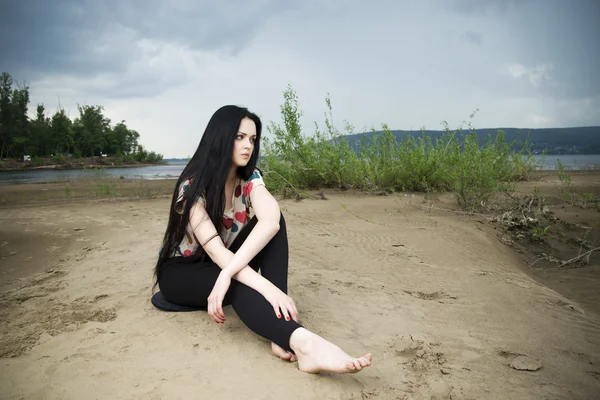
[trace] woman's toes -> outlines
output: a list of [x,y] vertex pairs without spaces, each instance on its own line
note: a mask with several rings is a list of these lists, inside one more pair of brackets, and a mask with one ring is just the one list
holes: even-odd
[[362,357],[358,359],[359,363],[360,363],[361,367],[365,367],[369,365],[369,361],[366,358]]
[[285,350],[274,343],[272,343],[272,352],[281,359],[291,361],[293,355]]
[[356,368],[353,362],[352,361],[348,361],[346,364],[346,366],[347,370],[351,371],[355,371],[356,369]]

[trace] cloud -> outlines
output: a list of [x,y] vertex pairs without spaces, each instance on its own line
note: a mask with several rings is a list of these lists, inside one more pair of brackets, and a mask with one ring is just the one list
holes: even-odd
[[455,12],[467,14],[484,14],[491,13],[496,15],[500,15],[504,13],[512,7],[519,6],[527,2],[529,0],[487,0],[483,1],[477,0],[448,0],[442,4],[449,9]]
[[472,31],[465,31],[461,36],[462,39],[478,46],[481,46],[482,42],[482,35],[480,32]]
[[324,98],[330,92],[335,123],[341,129],[346,118],[360,130],[380,127],[384,122],[394,129],[440,128],[442,119],[457,127],[476,108],[480,109],[474,123],[479,127],[540,127],[600,124],[600,82],[597,78],[600,55],[599,3],[591,0],[573,2],[519,1],[456,1],[430,0],[423,2],[383,0],[371,3],[354,0],[284,2],[273,0],[215,2],[186,0],[162,1],[22,0],[8,3],[0,15],[0,35],[11,40],[0,41],[0,71],[8,71],[16,79],[30,82],[32,111],[39,101],[51,112],[60,104],[75,117],[77,104],[102,104],[112,121],[126,120],[129,127],[140,132],[143,146],[170,156],[187,156],[191,147],[195,147],[212,113],[224,104],[243,104],[259,114],[265,123],[280,120],[282,93],[289,82],[300,97],[304,133],[312,134],[315,120],[323,126]]
[[539,87],[542,85],[552,85],[553,83],[550,73],[553,69],[552,63],[547,63],[541,64],[528,68],[519,63],[515,63],[513,64],[507,65],[502,68],[501,73],[508,75],[514,78],[520,78],[524,77],[527,78],[533,87]]
[[92,0],[21,0],[6,4],[0,16],[0,37],[12,39],[0,41],[0,53],[3,57],[3,67],[12,70],[21,70],[24,66],[29,76],[52,73],[65,73],[87,77],[100,73],[120,73],[127,70],[130,64],[145,62],[148,48],[144,44],[149,42],[160,43],[175,47],[187,47],[193,50],[224,52],[235,55],[247,46],[271,15],[286,9],[283,3],[273,0],[259,0],[255,2],[230,1],[219,4],[205,0],[176,0],[168,2],[153,0],[122,1],[118,0],[106,0],[99,2]]
[[32,83],[35,88],[60,88],[61,92],[67,88],[75,92],[84,93],[86,97],[91,98],[97,97],[109,99],[116,98],[156,97],[168,90],[187,84],[191,81],[202,78],[202,80],[214,75],[214,71],[222,67],[230,57],[226,55],[208,51],[194,50],[182,45],[161,42],[148,39],[141,39],[135,42],[136,57],[132,59],[118,71],[100,71],[91,76],[63,73],[48,74]]

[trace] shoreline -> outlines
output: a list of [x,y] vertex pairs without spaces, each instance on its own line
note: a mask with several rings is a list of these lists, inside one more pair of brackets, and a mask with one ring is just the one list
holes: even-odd
[[[146,167],[164,165],[172,165],[170,164],[151,164],[135,165],[129,164],[127,165],[122,165],[80,168],[57,168],[37,167],[33,169],[4,170],[0,168],[0,175],[4,172],[17,172],[31,170],[70,170],[74,171],[90,169],[101,169],[124,168]],[[71,180],[67,177],[63,180],[45,180],[26,182],[22,182],[0,181],[0,186],[23,185],[36,184],[34,185],[47,184],[58,184],[75,183],[77,179]],[[125,177],[121,178],[114,176],[100,177],[93,180],[112,179],[117,179],[121,181],[135,182],[146,181],[160,182],[161,181],[170,181],[178,179],[178,176],[168,177],[160,177],[155,179],[135,177]],[[555,169],[541,169],[533,171],[530,180],[514,182],[533,182],[540,178],[558,174],[559,170]],[[578,176],[583,175],[594,175],[600,173],[600,169],[583,169],[579,170],[564,170],[570,175]]]
[[12,168],[7,168],[1,167],[0,172],[14,172],[44,170],[77,170],[94,169],[117,168],[128,168],[143,167],[154,166],[169,165],[166,163],[159,163],[155,164],[145,163],[139,164],[112,164],[108,165],[104,164],[93,164],[81,166],[76,166],[56,164],[49,165],[35,166],[24,166]]

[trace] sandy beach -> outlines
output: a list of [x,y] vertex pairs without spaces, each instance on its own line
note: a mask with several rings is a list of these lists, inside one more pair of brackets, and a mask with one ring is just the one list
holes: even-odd
[[[298,306],[301,323],[355,355],[373,353],[373,366],[358,374],[338,376],[326,373],[311,376],[297,371],[296,364],[282,361],[271,355],[269,343],[247,329],[229,306],[225,309],[227,324],[212,324],[205,312],[165,313],[150,305],[152,271],[166,222],[169,199],[164,196],[146,200],[119,198],[76,200],[41,200],[11,204],[9,194],[37,193],[65,188],[49,185],[4,186],[0,212],[1,295],[0,383],[3,399],[567,399],[594,399],[600,392],[600,255],[593,253],[588,266],[561,269],[540,263],[529,267],[537,255],[503,241],[501,231],[484,216],[459,212],[450,194],[428,198],[421,194],[398,193],[382,196],[333,191],[299,201],[279,201],[287,222],[290,247],[290,294]],[[563,220],[591,227],[596,238],[600,213],[557,204],[548,206]],[[600,174],[574,175],[574,183],[600,195]],[[536,186],[553,191],[555,176],[521,184],[524,193]],[[578,255],[575,245],[558,249],[561,256]]]

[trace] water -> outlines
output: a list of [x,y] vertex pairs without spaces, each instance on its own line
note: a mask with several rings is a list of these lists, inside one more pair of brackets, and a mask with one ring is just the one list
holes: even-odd
[[187,163],[187,161],[175,160],[165,160],[168,164],[142,167],[114,168],[95,169],[59,170],[44,169],[32,170],[8,171],[0,171],[0,184],[14,184],[33,183],[56,182],[63,182],[75,178],[91,177],[98,176],[123,177],[123,179],[177,179]]
[[546,155],[543,161],[541,156],[533,156],[540,165],[543,170],[559,170],[557,159],[562,163],[566,170],[596,170],[600,171],[600,154],[595,154],[591,155]]
[[[165,160],[168,164],[143,167],[119,168],[108,168],[100,170],[42,170],[4,171],[0,171],[0,184],[13,184],[55,182],[66,181],[73,178],[89,176],[106,176],[123,177],[123,179],[177,179],[187,163],[187,160]],[[595,169],[600,171],[600,154],[596,155],[548,155],[542,163],[542,156],[535,156],[536,160],[541,164],[541,169],[550,170],[557,170],[558,166],[556,160],[559,158],[567,170]]]

